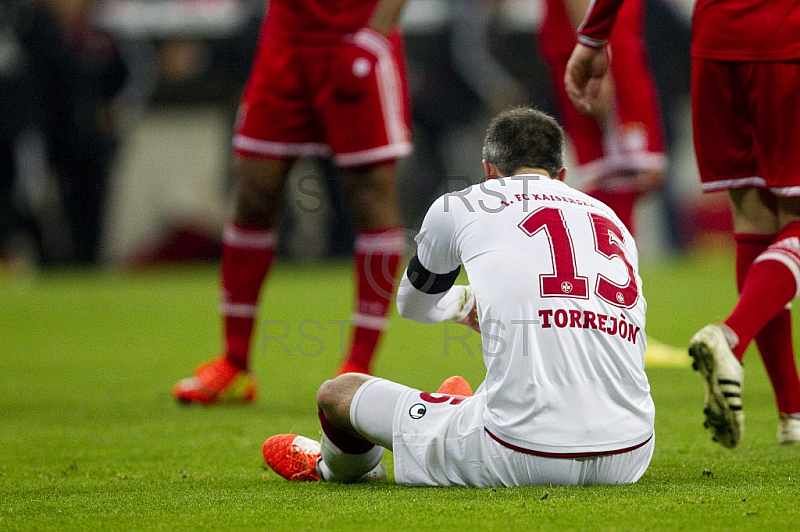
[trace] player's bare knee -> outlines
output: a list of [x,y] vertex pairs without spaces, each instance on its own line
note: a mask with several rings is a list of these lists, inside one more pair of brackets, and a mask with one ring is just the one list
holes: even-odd
[[734,230],[739,233],[762,234],[774,234],[780,229],[777,198],[768,191],[751,187],[729,190],[732,209]]
[[401,222],[397,202],[396,182],[393,165],[380,165],[378,166],[343,169],[341,182],[343,192],[346,197],[356,226],[360,229],[378,228],[399,226]]
[[371,378],[366,375],[349,373],[324,382],[317,391],[317,400],[318,406],[323,412],[328,421],[340,428],[350,428],[350,407],[353,397],[360,386]]
[[336,385],[334,382],[335,379],[324,381],[318,389],[317,394],[317,404],[320,409],[325,410],[331,409],[335,402],[336,395]]
[[400,218],[397,210],[395,204],[381,197],[362,194],[349,201],[352,215],[355,223],[358,229],[370,229],[392,227],[396,227],[401,225]]
[[291,161],[264,159],[257,159],[239,158],[236,162],[236,189],[235,216],[236,220],[242,223],[256,225],[265,225],[273,222],[282,199],[282,194],[291,166]]

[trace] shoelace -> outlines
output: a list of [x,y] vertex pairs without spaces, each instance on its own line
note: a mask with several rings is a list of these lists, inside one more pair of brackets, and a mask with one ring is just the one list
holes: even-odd
[[314,480],[318,480],[319,478],[316,473],[316,457],[313,458],[314,464],[311,464],[312,456],[304,452],[293,452],[286,456],[295,464],[294,467],[302,467],[303,469],[291,475],[290,480],[295,481]]

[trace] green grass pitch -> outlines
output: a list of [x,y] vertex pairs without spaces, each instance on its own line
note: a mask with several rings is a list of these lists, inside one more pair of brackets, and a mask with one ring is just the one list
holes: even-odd
[[[295,265],[278,262],[263,295],[258,338],[251,357],[261,393],[255,405],[205,408],[176,406],[169,394],[171,384],[220,349],[216,267],[170,269],[131,274],[93,272],[44,274],[25,277],[0,274],[0,530],[528,530],[799,530],[800,522],[800,448],[780,448],[776,442],[776,413],[771,390],[756,350],[747,353],[744,401],[747,420],[744,440],[734,452],[713,444],[701,426],[702,388],[700,376],[686,368],[647,368],[657,409],[657,443],[650,469],[636,485],[589,487],[539,487],[504,489],[410,489],[386,481],[367,485],[291,484],[264,468],[259,448],[266,436],[290,431],[316,438],[319,431],[314,400],[315,388],[335,371],[341,352],[341,326],[334,321],[349,318],[351,295],[349,263]],[[684,256],[643,267],[650,336],[683,346],[695,330],[727,313],[734,301],[731,253]],[[410,323],[394,315],[375,367],[377,374],[423,389],[434,389],[448,375],[461,374],[476,386],[484,375],[476,336],[460,340],[461,329]],[[392,474],[391,453],[383,459]]]

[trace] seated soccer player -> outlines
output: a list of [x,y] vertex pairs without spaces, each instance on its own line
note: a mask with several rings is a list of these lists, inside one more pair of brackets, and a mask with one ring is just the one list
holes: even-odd
[[[644,367],[646,305],[639,278],[637,249],[629,231],[609,207],[563,183],[563,130],[552,117],[533,109],[519,108],[502,113],[491,122],[483,147],[485,182],[439,198],[428,211],[416,240],[418,246],[398,289],[397,303],[400,315],[426,324],[453,319],[480,331],[487,377],[474,395],[454,388],[452,380],[433,394],[363,374],[349,373],[323,383],[316,394],[322,430],[322,443],[291,434],[275,435],[264,442],[263,457],[276,472],[291,480],[356,481],[386,477],[381,461],[385,448],[393,451],[395,480],[402,485],[461,486],[579,485],[633,483],[647,470],[654,448],[654,408]],[[453,285],[463,265],[471,284]]]

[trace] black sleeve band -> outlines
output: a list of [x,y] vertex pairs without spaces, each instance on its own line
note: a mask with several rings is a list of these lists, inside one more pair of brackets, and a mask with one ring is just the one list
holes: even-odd
[[461,269],[460,265],[454,270],[448,273],[438,274],[431,272],[422,266],[417,256],[418,255],[414,255],[409,262],[406,273],[409,280],[416,289],[427,294],[436,294],[445,292],[451,288],[459,274]]

